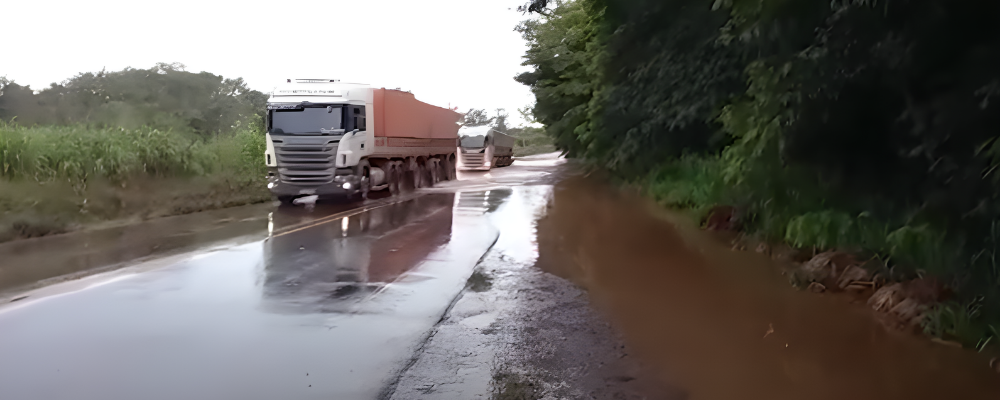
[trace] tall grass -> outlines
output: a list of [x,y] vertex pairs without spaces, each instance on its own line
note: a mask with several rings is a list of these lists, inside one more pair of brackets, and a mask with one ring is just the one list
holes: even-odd
[[187,177],[229,172],[239,173],[250,172],[262,173],[263,144],[264,138],[255,125],[238,128],[235,132],[206,139],[181,132],[151,128],[126,129],[118,128],[101,128],[82,125],[64,126],[37,126],[27,127],[0,121],[0,178],[8,180],[32,180],[38,182],[65,181],[76,186],[85,186],[89,180],[99,178],[121,183],[131,179],[151,177]]
[[718,159],[707,157],[686,156],[664,164],[650,173],[645,179],[645,185],[647,193],[663,205],[676,208],[689,209],[701,216],[713,205],[730,203],[733,198],[732,188],[724,182],[721,163]]
[[147,218],[264,201],[270,197],[265,187],[264,134],[259,124],[237,125],[231,132],[207,138],[183,132],[150,128],[127,129],[94,127],[84,125],[62,126],[24,126],[0,121],[0,241],[64,232],[87,223],[126,218]]

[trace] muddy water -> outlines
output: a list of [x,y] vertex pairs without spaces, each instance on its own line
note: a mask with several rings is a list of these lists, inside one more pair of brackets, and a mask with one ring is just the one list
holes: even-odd
[[718,400],[885,399],[1000,399],[1000,376],[986,368],[989,361],[973,352],[935,344],[925,339],[885,330],[863,304],[852,304],[839,297],[795,291],[765,257],[750,253],[734,252],[698,230],[695,225],[635,197],[616,193],[595,183],[572,178],[555,187],[546,216],[538,222],[539,267],[572,280],[587,289],[596,305],[607,313],[624,334],[632,353],[648,365],[662,380],[686,393],[679,398]]

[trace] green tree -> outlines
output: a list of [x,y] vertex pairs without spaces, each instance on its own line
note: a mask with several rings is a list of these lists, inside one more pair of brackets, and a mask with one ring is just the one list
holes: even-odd
[[263,113],[267,95],[249,88],[241,78],[230,79],[204,72],[196,73],[187,72],[181,63],[160,63],[149,69],[128,69],[112,72],[82,73],[57,84],[36,92],[9,81],[0,95],[0,118],[10,120],[16,118],[20,124],[62,124],[85,123],[99,126],[133,128],[144,126],[173,129],[207,135],[228,131]]
[[507,119],[509,116],[503,108],[497,108],[495,116],[491,119],[493,119],[492,127],[497,130],[501,132],[507,132],[510,128],[507,124]]
[[463,125],[466,126],[478,126],[491,125],[495,121],[495,117],[489,117],[485,109],[478,109],[472,108],[464,114]]
[[[532,69],[514,79],[530,87],[537,100],[530,114],[569,156],[581,157],[625,179],[672,180],[672,188],[693,187],[691,195],[676,198],[734,202],[746,210],[748,227],[773,237],[834,246],[859,246],[894,256],[899,271],[934,270],[965,296],[992,292],[981,314],[1000,321],[1000,264],[994,261],[1000,244],[1000,107],[994,97],[1000,92],[1000,28],[990,20],[1000,12],[999,2],[927,0],[876,1],[696,0],[606,0],[538,1],[520,7],[532,16],[517,27],[528,44],[523,63]],[[902,241],[914,232],[934,240]],[[704,179],[704,188],[684,179]]]

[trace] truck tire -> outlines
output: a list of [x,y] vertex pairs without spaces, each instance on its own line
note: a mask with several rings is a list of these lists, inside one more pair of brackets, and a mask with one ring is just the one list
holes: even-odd
[[370,188],[370,180],[366,179],[362,179],[362,183],[359,183],[359,191],[351,196],[355,199],[351,200],[359,201],[363,201],[368,199],[368,195]]
[[450,180],[450,176],[448,172],[448,168],[449,162],[447,157],[442,157],[438,163],[438,167],[437,169],[439,178],[441,181],[445,181]]
[[417,165],[411,170],[413,187],[415,189],[424,188],[424,168],[422,164],[417,163]]
[[457,166],[456,159],[455,155],[449,155],[447,159],[446,169],[448,180],[453,180],[451,181],[457,180]]
[[362,159],[355,168],[355,174],[361,178],[357,192],[350,195],[350,200],[362,201],[367,199],[369,190],[371,185],[370,176],[371,163],[366,159]]
[[295,196],[277,196],[277,200],[283,205],[287,206],[292,205],[295,198]]
[[391,163],[386,172],[386,178],[388,185],[388,189],[391,195],[397,195],[400,191],[400,187],[402,172],[400,168]]
[[426,161],[425,170],[426,170],[429,184],[428,186],[432,187],[440,181],[439,164],[436,159],[429,159]]

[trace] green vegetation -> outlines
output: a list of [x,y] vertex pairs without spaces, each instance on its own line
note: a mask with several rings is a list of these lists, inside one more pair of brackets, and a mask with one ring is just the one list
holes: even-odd
[[513,151],[515,157],[521,157],[539,154],[549,153],[557,151],[552,139],[546,134],[544,129],[536,127],[529,127],[510,128],[507,133],[516,138]]
[[152,69],[81,75],[37,93],[6,79],[0,80],[0,211],[0,241],[63,232],[86,224],[125,218],[145,218],[264,201],[270,198],[264,186],[264,136],[257,111],[263,108],[264,94],[246,89],[241,80],[226,80],[208,73],[193,74],[162,64]]
[[929,275],[943,279],[956,294],[950,303],[939,305],[926,320],[926,331],[974,346],[999,339],[995,327],[1000,325],[1000,269],[996,256],[1000,246],[1000,130],[1000,106],[992,97],[1000,92],[1000,29],[988,19],[1000,10],[1000,3],[933,0],[876,1],[692,0],[558,1],[534,0],[522,8],[534,16],[517,27],[529,44],[524,63],[533,69],[515,78],[532,89],[537,100],[532,112],[559,148],[630,183],[640,183],[662,203],[704,213],[718,203],[738,208],[745,231],[770,241],[786,241],[796,246],[869,252],[887,262],[893,280]]
[[245,123],[255,115],[263,115],[266,94],[249,89],[242,79],[228,79],[205,72],[197,73],[185,72],[182,63],[160,63],[149,69],[127,68],[123,71],[88,73],[81,73],[67,80],[38,91],[0,76],[0,119],[10,121],[14,119],[22,125],[66,125],[82,123],[91,126],[134,128],[150,126],[163,130],[181,131],[206,136],[228,132],[241,123]]

